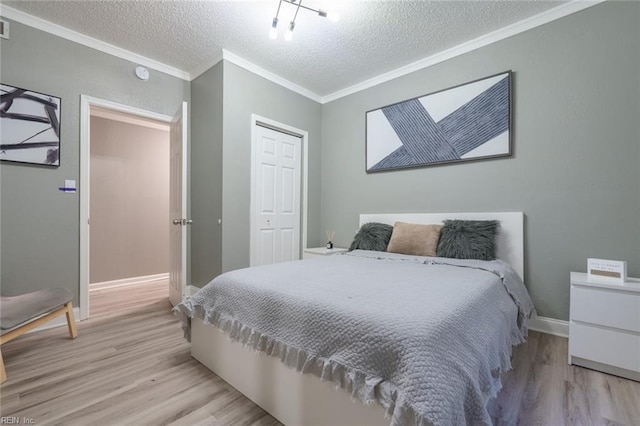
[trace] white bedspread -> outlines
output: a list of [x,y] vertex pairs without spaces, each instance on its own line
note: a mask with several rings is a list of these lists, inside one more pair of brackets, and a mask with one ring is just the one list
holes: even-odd
[[221,275],[174,309],[182,320],[186,337],[190,338],[190,318],[197,317],[222,329],[232,338],[254,349],[278,357],[288,366],[333,382],[363,402],[376,401],[384,406],[391,418],[391,425],[426,424],[446,425],[491,423],[486,407],[487,400],[496,395],[501,385],[499,373],[510,369],[511,346],[523,342],[527,332],[526,321],[535,311],[524,285],[514,270],[502,261],[471,261],[398,255],[378,252],[355,251],[347,254],[232,271]]

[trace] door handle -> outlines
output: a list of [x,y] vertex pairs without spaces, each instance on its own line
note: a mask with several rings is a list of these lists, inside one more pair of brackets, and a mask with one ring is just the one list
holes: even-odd
[[189,219],[173,219],[172,222],[175,225],[191,225],[193,224],[193,220]]

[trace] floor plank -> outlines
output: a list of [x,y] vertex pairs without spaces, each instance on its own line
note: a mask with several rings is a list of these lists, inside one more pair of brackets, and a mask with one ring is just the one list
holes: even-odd
[[[166,281],[124,288],[104,289],[90,292],[91,318],[79,324],[79,337],[71,341],[64,327],[25,335],[2,346],[8,379],[0,388],[0,415],[31,418],[39,425],[121,425],[125,424],[186,426],[253,425],[267,426],[280,425],[277,421],[191,357],[188,344],[183,338],[176,319],[171,315]],[[527,343],[514,348],[511,371],[504,377],[502,390],[489,407],[496,425],[640,425],[640,383],[567,364],[567,339],[532,332]]]
[[69,339],[65,327],[28,334],[2,346],[8,377],[0,391],[0,415],[31,418],[39,425],[55,424],[76,425],[105,425],[224,424],[217,419],[228,417],[236,421],[246,413],[252,424],[280,424],[269,415],[190,356],[190,347],[183,337],[176,318],[171,314],[166,282],[92,291],[90,295],[91,318],[78,324],[79,336],[74,340]]

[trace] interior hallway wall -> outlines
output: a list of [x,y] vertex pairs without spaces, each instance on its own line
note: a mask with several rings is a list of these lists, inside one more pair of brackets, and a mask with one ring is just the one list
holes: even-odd
[[169,273],[169,132],[148,127],[92,116],[91,120],[90,171],[90,283],[95,283],[165,273]]

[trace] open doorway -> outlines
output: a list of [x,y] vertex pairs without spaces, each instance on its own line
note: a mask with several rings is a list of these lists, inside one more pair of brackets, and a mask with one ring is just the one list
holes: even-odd
[[187,258],[187,229],[192,222],[187,216],[188,173],[187,162],[188,155],[187,112],[187,102],[181,102],[174,116],[169,116],[114,102],[81,94],[80,99],[80,241],[80,304],[79,308],[81,321],[89,318],[90,234],[91,223],[89,211],[90,201],[90,172],[91,168],[90,155],[91,141],[90,132],[92,111],[102,110],[103,115],[123,113],[120,120],[141,120],[146,123],[153,122],[159,125],[167,125],[169,129],[170,150],[169,161],[170,176],[169,193],[171,221],[167,224],[171,230],[169,234],[169,300],[176,304],[189,291],[186,274]]
[[169,257],[169,157],[170,127],[168,123],[98,107],[90,107],[89,186],[90,190],[89,203],[90,230],[89,247],[89,274],[90,310],[97,313],[109,307],[101,304],[101,295],[118,287],[120,295],[129,288],[133,292],[142,285],[164,289],[168,297]]

